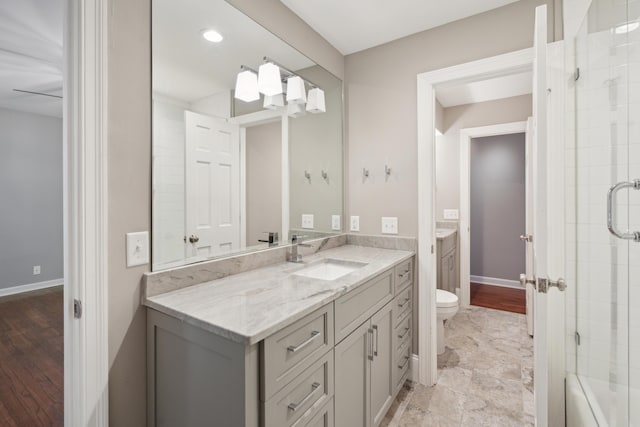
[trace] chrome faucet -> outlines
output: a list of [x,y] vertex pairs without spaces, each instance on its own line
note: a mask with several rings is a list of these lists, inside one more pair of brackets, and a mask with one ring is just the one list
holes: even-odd
[[312,245],[299,242],[301,238],[308,236],[304,236],[292,234],[291,239],[291,251],[288,255],[288,261],[297,263],[301,263],[303,262],[301,254],[298,254],[298,246],[307,247],[312,247]]

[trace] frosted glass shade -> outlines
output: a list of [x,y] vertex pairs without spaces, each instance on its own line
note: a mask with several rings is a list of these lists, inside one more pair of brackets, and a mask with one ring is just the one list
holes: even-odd
[[287,106],[287,112],[288,116],[295,118],[303,116],[306,114],[305,107],[303,104],[293,104],[289,103]]
[[292,76],[287,79],[287,92],[286,99],[289,104],[304,104],[306,101],[306,93],[305,86],[304,82],[301,77],[297,76]]
[[265,63],[260,66],[258,72],[258,88],[260,92],[267,96],[272,96],[283,93],[282,81],[281,80],[280,70],[278,66],[272,63]]
[[264,108],[270,109],[274,110],[284,106],[284,97],[282,93],[281,94],[277,94],[272,96],[269,96],[265,95],[263,105]]
[[326,111],[325,104],[325,100],[324,91],[319,88],[314,88],[309,90],[307,102],[306,107],[306,111],[314,114],[323,113]]
[[247,70],[240,72],[237,76],[234,98],[247,102],[257,101],[260,97],[258,89],[257,75],[254,72]]

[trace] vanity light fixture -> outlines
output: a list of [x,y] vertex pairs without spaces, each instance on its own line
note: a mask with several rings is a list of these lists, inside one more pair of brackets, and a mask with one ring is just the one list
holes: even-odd
[[287,102],[291,105],[300,104],[304,104],[306,101],[306,93],[304,80],[300,77],[295,75],[287,78],[287,91],[286,98]]
[[282,94],[283,90],[280,69],[277,65],[271,62],[266,62],[259,67],[258,74],[258,87],[260,92],[267,96],[272,96]]
[[258,86],[257,75],[254,71],[243,65],[241,67],[242,71],[237,75],[234,97],[243,101],[248,102],[257,101],[260,97]]
[[325,104],[325,100],[324,91],[321,89],[316,87],[309,90],[307,99],[306,111],[314,114],[323,113],[326,111]]
[[304,104],[289,103],[287,106],[287,115],[293,118],[303,117],[306,113],[306,112]]
[[274,110],[279,108],[284,107],[284,96],[281,92],[281,94],[277,94],[272,96],[265,95],[264,98],[263,106],[264,108]]
[[208,29],[210,30],[204,30],[202,34],[203,38],[210,42],[214,43],[218,43],[222,41],[223,39],[222,35],[218,32],[212,29]]

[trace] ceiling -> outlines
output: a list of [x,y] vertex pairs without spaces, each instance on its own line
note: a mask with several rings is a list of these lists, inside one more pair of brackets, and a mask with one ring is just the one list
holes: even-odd
[[[223,0],[154,0],[153,15],[153,86],[154,92],[186,102],[191,102],[235,87],[235,80],[242,64],[257,70],[266,55],[289,69],[296,71],[316,64],[231,6]],[[202,36],[202,30],[215,29],[225,38],[219,43],[208,42]]]
[[284,4],[320,34],[344,55],[350,54],[398,39],[413,34],[506,5],[518,0],[393,0],[280,0]]
[[14,92],[13,88],[62,96],[63,33],[63,8],[64,0],[20,0],[20,1],[0,1],[0,48],[0,108],[4,108],[62,118],[62,100],[58,98]]
[[437,89],[436,90],[436,98],[444,108],[489,101],[528,94],[532,93],[533,76],[532,71],[527,71],[521,73],[508,75],[500,77]]

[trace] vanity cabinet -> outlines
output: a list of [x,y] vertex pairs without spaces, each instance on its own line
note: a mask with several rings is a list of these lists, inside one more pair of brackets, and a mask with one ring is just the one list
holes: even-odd
[[457,236],[455,232],[444,238],[437,240],[437,260],[438,264],[437,279],[437,288],[445,290],[454,293],[459,286],[458,282],[457,251],[457,246],[456,242]]
[[255,344],[237,342],[150,308],[147,312],[148,426],[285,427],[376,427],[381,423],[399,390],[407,379],[411,352],[411,322],[413,258],[381,273],[331,302],[279,330]]

